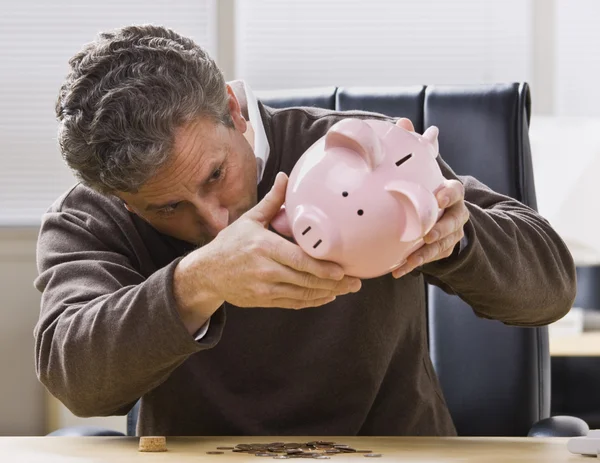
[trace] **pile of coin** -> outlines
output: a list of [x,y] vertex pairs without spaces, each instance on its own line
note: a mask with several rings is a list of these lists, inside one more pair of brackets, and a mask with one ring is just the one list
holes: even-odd
[[346,454],[350,453],[363,454],[364,457],[381,457],[383,454],[375,453],[371,450],[358,450],[348,445],[325,441],[313,441],[305,443],[290,443],[280,442],[266,443],[238,444],[234,447],[217,447],[217,451],[206,452],[212,455],[219,454],[223,454],[222,450],[229,450],[235,453],[241,453],[252,454],[258,457],[271,457],[275,459],[305,458],[320,459],[327,459],[338,454]]

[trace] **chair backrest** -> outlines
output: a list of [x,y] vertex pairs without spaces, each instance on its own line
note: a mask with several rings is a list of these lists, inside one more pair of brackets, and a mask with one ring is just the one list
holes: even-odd
[[[268,106],[281,107],[304,105],[339,110],[363,110],[410,118],[420,134],[427,126],[436,125],[440,130],[440,154],[458,175],[471,175],[498,192],[508,195],[534,208],[536,204],[528,131],[530,112],[530,96],[527,84],[510,84],[444,87],[420,86],[393,88],[327,88],[258,92],[259,99]],[[448,295],[435,286],[428,287],[428,310],[430,354],[459,435],[525,436],[534,422],[550,416],[550,365],[547,327],[525,328],[507,326],[499,322],[476,317],[470,307],[457,297]]]

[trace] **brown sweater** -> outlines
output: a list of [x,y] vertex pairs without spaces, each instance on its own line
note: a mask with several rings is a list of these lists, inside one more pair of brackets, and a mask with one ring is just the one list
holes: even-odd
[[[517,325],[537,325],[552,322],[565,314],[574,299],[574,265],[565,245],[542,217],[518,202],[494,192],[472,178],[460,177],[466,188],[466,201],[472,217],[465,227],[469,245],[458,254],[395,281],[390,275],[363,281],[361,292],[341,297],[325,306],[297,311],[278,309],[242,309],[226,303],[213,315],[207,335],[198,343],[188,334],[176,311],[172,288],[173,271],[181,256],[192,250],[192,246],[161,234],[127,211],[120,201],[102,196],[80,184],[58,199],[44,218],[38,246],[39,276],[34,285],[43,292],[40,318],[35,330],[37,375],[50,391],[78,416],[125,414],[141,396],[142,402],[138,431],[142,435],[449,435],[456,433],[428,354],[424,279],[459,295],[473,306],[478,315]],[[271,152],[259,191],[259,199],[269,190],[278,171],[289,173],[301,154],[341,117],[383,117],[361,112],[344,113],[304,108],[276,110],[260,106]],[[445,177],[458,178],[440,158]]]

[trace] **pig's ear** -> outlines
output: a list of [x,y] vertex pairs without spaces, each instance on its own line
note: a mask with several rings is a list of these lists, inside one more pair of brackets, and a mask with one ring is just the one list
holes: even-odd
[[293,237],[293,234],[286,211],[285,206],[281,206],[280,210],[278,212],[272,220],[270,225],[274,228],[273,229],[282,235],[289,237]]
[[402,181],[397,181],[389,182],[384,188],[394,195],[399,202],[405,213],[405,224],[400,237],[400,241],[407,242],[413,241],[422,237],[427,234],[436,223],[438,215],[438,205],[435,196],[429,191],[417,183]]
[[434,159],[439,153],[439,144],[438,140],[439,130],[436,126],[431,126],[421,135],[433,146],[434,152]]
[[325,149],[340,147],[346,148],[355,151],[363,158],[370,170],[374,170],[383,160],[384,154],[380,144],[379,138],[371,126],[366,122],[362,120],[349,118],[340,121],[332,126],[327,133],[325,139]]

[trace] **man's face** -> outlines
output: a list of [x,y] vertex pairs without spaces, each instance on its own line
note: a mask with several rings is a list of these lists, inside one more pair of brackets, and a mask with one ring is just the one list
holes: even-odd
[[205,118],[198,119],[180,128],[175,135],[174,149],[169,162],[136,193],[118,193],[119,197],[125,201],[128,209],[144,219],[160,232],[200,246],[210,241],[223,229],[256,204],[257,198],[257,169],[255,155],[244,133],[250,128],[241,115],[235,97],[230,105],[235,128],[229,128]]

